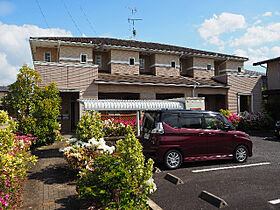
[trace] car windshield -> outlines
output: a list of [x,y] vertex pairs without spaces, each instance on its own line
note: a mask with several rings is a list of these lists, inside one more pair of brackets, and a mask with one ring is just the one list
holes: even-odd
[[229,122],[229,120],[225,117],[223,116],[225,115],[220,115],[220,116],[224,122],[224,123],[229,125],[230,126],[230,130],[235,130],[237,129],[233,126],[231,122]]

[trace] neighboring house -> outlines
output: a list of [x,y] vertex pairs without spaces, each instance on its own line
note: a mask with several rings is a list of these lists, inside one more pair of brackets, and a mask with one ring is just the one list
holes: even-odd
[[30,42],[35,70],[41,74],[43,85],[55,81],[61,93],[62,101],[62,108],[63,130],[70,130],[74,128],[82,112],[82,105],[78,103],[76,99],[113,99],[136,100],[143,99],[147,100],[179,98],[184,97],[205,97],[206,109],[216,111],[222,108],[237,113],[243,111],[255,112],[261,110],[261,76],[248,74],[244,69],[244,63],[248,58],[163,44],[136,41],[105,38],[61,37],[31,37]]
[[0,86],[0,110],[3,110],[1,98],[2,98],[6,95],[8,91],[8,87],[6,86]]
[[274,110],[268,110],[271,111],[273,116],[276,120],[280,120],[279,105],[280,107],[280,57],[279,57],[271,59],[262,61],[252,64],[255,66],[259,65],[262,66],[263,64],[267,64],[266,71],[267,83],[267,87],[263,92],[264,99],[270,104],[270,109],[276,109]]

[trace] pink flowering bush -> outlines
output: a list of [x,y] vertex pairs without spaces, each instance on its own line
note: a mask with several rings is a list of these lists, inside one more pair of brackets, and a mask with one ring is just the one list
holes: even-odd
[[274,125],[273,119],[268,115],[263,113],[254,113],[250,114],[248,113],[244,113],[241,115],[241,119],[238,128],[240,130],[246,131],[247,130],[268,130],[273,129]]
[[239,116],[235,114],[232,114],[228,116],[229,123],[230,121],[234,127],[235,126],[237,128],[241,119],[241,117],[239,117]]
[[18,194],[20,184],[26,175],[26,170],[30,167],[30,163],[35,163],[36,161],[35,156],[29,156],[29,150],[32,143],[36,138],[31,136],[30,134],[25,136],[26,135],[15,134],[13,133],[15,125],[12,121],[7,120],[8,118],[2,116],[8,115],[4,111],[0,111],[0,126],[2,125],[3,127],[0,130],[0,209],[11,209],[15,204],[15,199]]
[[[135,133],[137,128],[137,123],[136,119],[135,119],[131,121],[117,120],[112,118],[112,119],[105,120],[103,125],[104,129],[104,133],[106,137],[113,136],[125,136],[127,133],[127,129],[125,129],[129,126],[131,127],[133,132]],[[141,125],[141,120],[140,123]]]

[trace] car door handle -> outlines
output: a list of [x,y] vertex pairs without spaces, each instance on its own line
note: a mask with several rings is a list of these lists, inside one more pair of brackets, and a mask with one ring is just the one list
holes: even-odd
[[197,136],[204,136],[206,134],[202,132],[201,132],[197,134],[199,135]]

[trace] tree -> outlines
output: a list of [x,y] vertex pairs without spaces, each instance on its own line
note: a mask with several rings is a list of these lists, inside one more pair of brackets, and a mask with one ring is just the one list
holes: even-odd
[[15,83],[9,85],[9,91],[7,95],[3,98],[3,107],[8,111],[9,115],[16,117],[18,124],[18,130],[24,134],[31,134],[37,137],[36,141],[34,143],[35,146],[45,145],[53,142],[57,138],[59,129],[59,124],[57,120],[59,113],[61,100],[59,96],[59,92],[54,83],[52,83],[42,88],[38,87],[41,81],[40,74],[31,68],[26,65],[24,65],[20,70]]

